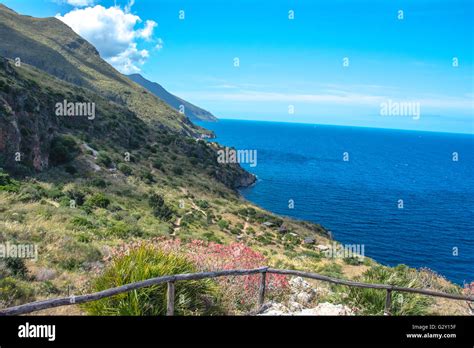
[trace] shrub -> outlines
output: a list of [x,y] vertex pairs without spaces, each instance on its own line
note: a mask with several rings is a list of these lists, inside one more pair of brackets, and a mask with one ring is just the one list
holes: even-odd
[[117,221],[109,230],[109,234],[110,233],[115,236],[122,238],[130,237],[132,236],[139,237],[143,235],[143,231],[140,228],[140,227],[135,224],[131,224],[126,222],[121,221]]
[[[101,291],[106,289],[161,276],[176,274],[196,272],[196,267],[183,256],[164,252],[148,246],[138,246],[121,255],[117,255],[113,258],[104,272],[92,282],[93,291]],[[143,316],[148,315],[153,316],[166,314],[166,283],[132,291],[112,297],[89,303],[83,306],[87,312],[93,315],[124,315]],[[200,315],[219,314],[219,307],[208,300],[218,296],[218,288],[210,279],[205,280],[177,282],[175,286],[175,294],[176,298],[175,315],[187,315],[191,314]]]
[[20,187],[20,183],[19,182],[15,180],[10,178],[10,176],[6,173],[5,173],[0,170],[0,191],[14,192],[18,192]]
[[[412,288],[422,288],[423,285],[418,276],[418,272],[404,265],[400,265],[394,268],[390,268],[379,265],[375,265],[362,274],[364,275],[357,278],[358,281],[370,283],[380,283]],[[345,301],[360,309],[362,315],[381,315],[383,314],[386,295],[386,291],[378,289],[367,289],[351,287],[347,289],[347,296]],[[417,294],[394,292],[392,294],[392,315],[423,315],[427,314],[428,308],[433,300],[427,296]]]
[[106,188],[108,185],[107,181],[101,178],[92,178],[94,179],[90,180],[90,184],[95,187],[100,188]]
[[60,187],[54,186],[50,189],[45,189],[45,193],[48,198],[52,199],[57,200],[64,196],[63,192],[62,192]]
[[46,192],[45,191],[40,185],[34,184],[29,184],[27,185],[22,187],[20,191],[20,200],[24,202],[31,201],[38,201],[42,199],[42,198],[46,196]]
[[118,164],[118,170],[119,170],[124,174],[128,176],[132,174],[133,172],[132,168],[127,165],[123,163],[119,163],[121,164]]
[[92,222],[85,217],[80,216],[76,216],[71,220],[71,224],[76,227],[81,227],[89,229],[91,229],[95,227],[93,222]]
[[156,159],[154,160],[153,160],[152,164],[154,168],[161,170],[163,168],[163,164],[161,160],[157,159]]
[[149,170],[141,170],[139,174],[140,178],[146,182],[153,182],[154,180],[154,178],[152,174]]
[[0,280],[0,308],[5,308],[17,305],[28,302],[34,301],[34,292],[30,285],[26,282],[17,280],[11,277],[7,277]]
[[[80,206],[84,204],[85,195],[86,195],[82,190],[74,188],[72,188],[66,192],[66,194],[69,200],[74,200],[77,206]],[[67,205],[69,205],[69,201],[66,201]]]
[[[146,244],[164,252],[183,255],[195,264],[198,271],[213,271],[229,269],[246,269],[262,267],[267,265],[267,259],[261,254],[240,243],[235,243],[228,245],[224,245],[212,242],[207,242],[199,240],[194,240],[187,242],[177,239],[154,238],[146,241]],[[260,280],[260,275],[247,275],[249,276],[229,277],[221,277],[216,279],[225,296],[222,300],[222,303],[228,313],[246,313],[250,310],[254,310],[258,300],[258,292]],[[267,290],[266,295],[267,299],[278,299],[286,293],[288,288],[287,276],[272,274],[267,274]],[[123,245],[112,252],[122,254],[128,252],[130,246]]]
[[217,224],[218,224],[218,225],[221,230],[227,229],[229,226],[229,222],[225,220],[221,220],[223,219],[219,220]]
[[149,197],[149,204],[153,211],[153,213],[156,217],[161,219],[165,221],[169,221],[172,217],[173,215],[173,211],[165,202],[162,196],[155,193],[152,193]]
[[180,167],[173,167],[172,171],[173,171],[174,174],[179,176],[183,175],[184,172],[182,168]]
[[54,165],[58,165],[63,164],[69,162],[79,153],[79,149],[74,138],[68,135],[61,135],[54,138],[51,143],[50,151],[49,155],[50,163]]
[[344,257],[343,260],[345,264],[357,266],[362,264],[364,263],[364,259],[360,257]]
[[4,259],[0,259],[0,278],[8,276],[13,276],[25,279],[29,278],[28,277],[28,270],[25,264],[23,259],[19,258],[11,258],[9,257]]
[[210,205],[209,204],[207,201],[203,200],[199,200],[195,203],[201,208],[204,209],[208,209]]
[[50,281],[48,280],[45,281],[40,283],[40,292],[48,296],[53,295],[58,295],[62,292]]
[[107,153],[103,152],[99,152],[98,156],[97,157],[97,161],[98,163],[103,165],[108,168],[112,165],[112,160],[108,155]]
[[77,173],[77,168],[75,166],[71,165],[66,165],[65,167],[65,171],[69,174],[73,175]]
[[108,207],[110,203],[110,199],[105,196],[105,195],[101,193],[97,193],[87,199],[86,201],[86,205],[93,207],[100,208],[104,208],[104,209]]

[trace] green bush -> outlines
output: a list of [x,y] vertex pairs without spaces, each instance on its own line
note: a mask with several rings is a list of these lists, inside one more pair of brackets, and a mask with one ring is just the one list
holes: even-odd
[[[417,275],[417,271],[404,265],[400,265],[394,268],[390,268],[376,264],[361,275],[357,280],[362,282],[388,284],[402,287],[415,288],[421,288],[424,286]],[[366,289],[351,287],[346,289],[347,295],[345,301],[361,310],[361,314],[366,315],[383,315],[386,296],[386,291],[375,289]],[[429,307],[433,300],[427,296],[416,294],[397,292],[392,292],[392,315],[426,315]]]
[[85,217],[80,216],[76,216],[71,220],[71,224],[75,227],[80,227],[89,229],[93,229],[95,227],[93,222],[92,222]]
[[128,176],[132,174],[133,172],[132,168],[127,165],[123,163],[119,163],[121,164],[118,164],[118,170],[119,170],[124,174]]
[[108,207],[110,203],[110,199],[105,196],[105,195],[101,193],[97,193],[87,199],[85,204],[91,207],[101,208],[105,208],[104,209]]
[[229,222],[225,220],[219,220],[218,223],[217,223],[221,230],[227,229],[229,226]]
[[149,197],[149,204],[153,211],[153,214],[157,217],[165,221],[169,221],[172,217],[174,213],[172,209],[166,204],[162,196],[159,195],[155,193],[152,193]]
[[92,178],[94,179],[90,180],[90,184],[95,187],[100,188],[106,188],[108,186],[108,182],[101,178]]
[[33,201],[39,201],[43,198],[46,197],[46,193],[44,189],[39,185],[35,184],[26,184],[28,185],[22,187],[19,193],[20,199],[20,200],[24,202]]
[[65,167],[65,171],[69,174],[73,175],[77,173],[77,168],[75,166],[71,165],[66,165]]
[[[147,246],[142,246],[131,250],[129,253],[116,257],[102,275],[92,281],[92,291],[99,291],[160,276],[196,272],[196,268],[192,263],[182,256],[166,253]],[[110,315],[154,316],[166,314],[166,283],[156,285],[132,291],[83,305],[84,309],[91,315]],[[214,282],[208,279],[203,280],[176,282],[175,289],[175,315],[205,315],[220,314],[219,306],[211,302],[219,297],[218,289]]]
[[19,182],[15,180],[10,178],[10,176],[6,173],[5,173],[0,170],[0,191],[14,192],[18,192],[20,187],[20,183]]
[[135,237],[140,237],[143,235],[143,231],[140,228],[140,227],[135,224],[130,224],[129,222],[119,221],[118,221],[114,223],[114,225],[109,229],[109,233],[115,236],[120,238]]
[[147,183],[151,183],[154,182],[154,178],[152,174],[149,170],[141,170],[139,174],[139,177]]
[[57,200],[63,197],[64,195],[60,187],[54,186],[50,189],[45,189],[45,193],[48,198],[55,200]]
[[364,263],[364,259],[360,257],[345,257],[343,260],[345,264],[357,266],[362,264]]
[[28,270],[22,258],[13,258],[7,257],[9,258],[0,259],[0,278],[8,276],[13,276],[25,279],[29,278],[28,277]]
[[209,204],[207,201],[203,200],[199,200],[195,203],[202,209],[208,209],[210,205]]
[[157,159],[154,159],[152,163],[153,167],[160,170],[163,168],[163,164],[161,160]]
[[98,156],[97,157],[97,161],[98,163],[103,165],[108,168],[112,165],[112,159],[104,152],[99,152]]
[[182,168],[180,167],[173,167],[173,169],[172,170],[175,175],[179,175],[179,176],[183,175],[184,172]]
[[65,202],[67,206],[69,206],[69,202],[70,200],[74,200],[77,206],[81,206],[84,204],[86,193],[81,190],[77,188],[73,188],[69,190],[66,193],[68,200]]
[[0,279],[0,308],[5,307],[3,308],[19,305],[24,303],[31,302],[35,300],[34,291],[29,284],[25,281],[20,281],[11,277],[8,277]]
[[49,157],[50,163],[54,165],[58,165],[63,164],[69,162],[79,153],[79,149],[74,138],[68,135],[61,135],[56,137],[52,140],[50,150]]
[[241,230],[239,228],[235,227],[233,228],[232,228],[230,232],[235,235],[237,235],[241,233]]

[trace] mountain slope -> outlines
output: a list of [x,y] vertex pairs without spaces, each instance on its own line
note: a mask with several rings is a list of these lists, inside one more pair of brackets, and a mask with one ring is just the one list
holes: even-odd
[[55,18],[36,18],[20,15],[0,4],[0,55],[11,59],[20,58],[21,62],[29,64],[63,80],[91,90],[119,104],[126,106],[140,118],[157,127],[161,127],[184,134],[196,136],[209,132],[192,124],[187,118],[176,111],[158,98],[117,71],[100,57],[96,49],[61,21]]
[[[20,56],[23,63],[17,67],[11,60],[0,57],[0,243],[35,244],[38,248],[38,261],[18,259],[13,265],[0,258],[0,308],[42,299],[90,292],[90,281],[104,265],[104,258],[110,257],[110,248],[124,243],[147,242],[154,238],[209,241],[221,244],[242,243],[266,255],[270,266],[305,270],[352,279],[376,264],[368,258],[361,264],[325,256],[315,245],[332,243],[325,229],[319,225],[276,216],[244,200],[235,189],[255,182],[255,177],[245,171],[237,164],[221,164],[217,160],[218,145],[189,137],[200,130],[192,125],[187,118],[168,107],[149,92],[117,72],[100,58],[94,48],[57,20],[20,16],[4,7],[0,7],[0,51],[10,57]],[[55,104],[64,100],[81,103],[95,103],[96,118],[56,116]],[[428,274],[431,289],[443,287],[453,292],[460,290],[445,282],[439,286],[439,279]],[[61,314],[80,314],[80,307],[69,306]],[[420,273],[410,271],[408,280],[419,278]],[[450,305],[449,311],[464,313]]]
[[199,120],[206,121],[217,121],[216,117],[209,112],[190,103],[170,93],[159,84],[145,79],[142,75],[138,74],[132,74],[127,76],[133,81],[145,88],[153,94],[159,98],[164,101],[170,106],[176,110],[179,111],[181,107],[184,107],[184,113],[190,120],[195,121]]
[[[138,117],[126,107],[115,103],[87,89],[58,79],[40,70],[25,64],[16,68],[12,62],[0,57],[0,167],[21,175],[31,174],[31,168],[38,172],[62,166],[82,156],[91,145],[102,154],[108,169],[116,170],[119,164],[127,164],[123,154],[128,153],[131,161],[140,158],[151,168],[151,163],[160,163],[160,169],[167,164],[173,169],[180,167],[179,173],[183,172],[183,179],[189,175],[184,170],[197,177],[200,171],[207,178],[202,181],[215,180],[232,189],[241,186],[253,183],[254,177],[235,164],[218,164],[215,146],[204,146],[199,142],[187,136],[164,129],[156,129]],[[97,117],[93,119],[79,116],[56,116],[55,107],[57,100],[68,100],[69,102],[94,103]],[[82,149],[75,148],[65,149],[67,153],[55,146],[58,139],[62,139],[63,135],[76,140]],[[90,162],[78,161],[76,170],[82,169],[85,175],[97,166]],[[158,143],[167,144],[160,150],[147,151]],[[66,156],[67,161],[57,161],[59,151],[61,158]],[[145,150],[147,155],[139,153]]]

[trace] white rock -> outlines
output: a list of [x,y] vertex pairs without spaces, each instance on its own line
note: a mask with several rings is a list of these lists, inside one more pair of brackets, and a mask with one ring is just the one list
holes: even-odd
[[294,315],[313,315],[322,316],[329,315],[339,316],[350,315],[354,315],[353,311],[348,307],[344,305],[340,304],[335,305],[331,303],[326,302],[324,303],[319,303],[316,307],[307,309],[303,309],[302,311],[294,313]]
[[297,302],[303,305],[308,305],[314,298],[314,293],[312,292],[301,292],[296,295],[296,302]]
[[288,307],[290,311],[295,312],[302,311],[304,308],[300,303],[293,301],[290,300],[288,304]]
[[354,315],[354,312],[348,307],[344,305],[340,304],[335,305],[327,302],[318,304],[315,308],[303,308],[299,303],[290,302],[288,308],[280,303],[272,303],[261,313],[258,315],[289,316],[337,316]]
[[293,289],[301,290],[302,289],[308,289],[311,287],[309,283],[308,283],[301,277],[294,277],[289,281],[290,285]]

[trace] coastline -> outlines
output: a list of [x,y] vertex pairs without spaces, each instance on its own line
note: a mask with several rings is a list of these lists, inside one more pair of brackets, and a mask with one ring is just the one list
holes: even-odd
[[[271,184],[267,179],[263,186],[255,185],[258,183],[263,183],[259,180],[256,181],[249,186],[240,188],[239,193],[245,200],[268,211],[269,211],[276,215],[293,219],[300,221],[306,221],[312,223],[318,223],[324,226],[327,225],[319,219],[315,219],[314,214],[308,212],[308,208],[304,213],[298,212],[298,215],[293,215],[296,211],[285,209],[275,204],[275,198],[280,198],[281,200],[283,194],[277,194],[274,192],[279,192],[283,188],[270,188],[277,183],[275,183],[277,173],[272,177]],[[393,267],[399,264],[407,264],[411,267],[418,269],[428,268],[429,269],[434,269],[434,272],[442,276],[459,285],[462,285],[471,279],[466,272],[466,268],[464,268],[464,274],[467,276],[463,279],[458,276],[457,280],[453,280],[452,274],[446,273],[430,266],[430,263],[422,263],[415,258],[411,260],[412,255],[417,255],[416,248],[413,252],[403,254],[397,253],[396,254],[392,251],[383,255],[383,247],[379,247],[376,251],[375,256],[373,253],[375,247],[371,246],[368,253],[375,260],[380,263],[388,266]],[[339,230],[333,226],[331,226],[325,230],[332,230],[336,232],[335,239],[342,243],[351,244],[355,241],[347,241],[350,236],[350,230],[341,236]],[[433,132],[424,132],[427,136],[434,137],[435,135],[444,136],[455,136],[455,140],[460,136],[464,138],[464,136],[471,138],[470,135],[464,134],[459,134],[443,133],[437,134]],[[250,146],[243,140],[238,144],[230,143],[229,137],[224,137],[225,139],[224,143],[232,147],[236,146],[236,147],[240,146],[243,148]],[[394,130],[394,134],[399,134],[399,132],[407,136],[411,136],[416,133]],[[382,129],[373,129],[376,133],[386,132],[390,133],[392,130]],[[268,198],[261,196],[266,192],[270,191],[275,193]],[[222,138],[218,132],[216,132],[216,138],[212,141],[222,141]],[[259,125],[260,135],[264,126],[261,126],[264,122],[256,121]],[[248,171],[255,175],[259,171],[252,171],[252,168],[244,168]],[[276,181],[282,184],[287,179],[279,179]],[[431,259],[437,262],[443,262],[443,259]],[[272,122],[265,122],[265,125],[272,126]],[[401,256],[404,261],[396,261]],[[293,164],[287,162],[286,166],[289,167]],[[444,257],[444,262],[451,262]],[[243,121],[243,124],[250,122],[248,121]],[[304,204],[304,202],[299,201],[300,204]],[[227,120],[220,120],[225,122],[229,120]],[[238,123],[232,123],[234,126]],[[345,127],[336,127],[339,129]],[[352,233],[353,237],[355,235],[353,231]],[[287,193],[285,197],[289,197]],[[369,229],[368,227],[364,227],[365,229]],[[404,170],[405,167],[400,167]],[[284,167],[285,163],[281,165]],[[293,185],[293,191],[295,186]],[[262,204],[263,201],[266,204]],[[356,228],[362,228],[361,226]]]

